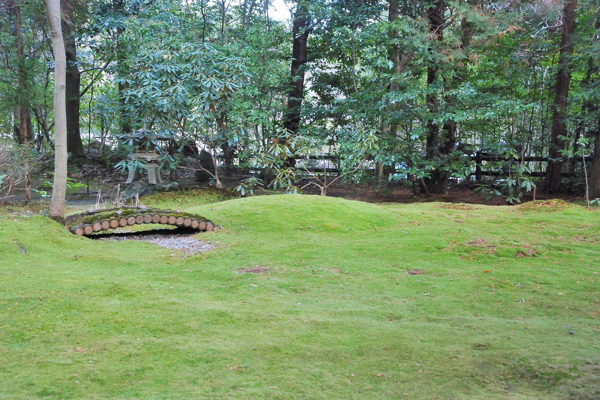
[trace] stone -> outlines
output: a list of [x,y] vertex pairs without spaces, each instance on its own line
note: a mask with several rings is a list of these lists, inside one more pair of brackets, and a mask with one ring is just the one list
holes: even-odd
[[[214,173],[214,165],[212,157],[210,153],[204,150],[202,150],[199,155],[198,160],[201,167],[205,169]],[[203,170],[199,170],[195,172],[195,177],[197,181],[202,183],[207,182],[213,177],[210,174]]]

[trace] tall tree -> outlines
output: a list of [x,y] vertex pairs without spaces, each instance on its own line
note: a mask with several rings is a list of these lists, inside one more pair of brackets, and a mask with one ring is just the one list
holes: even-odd
[[51,217],[61,220],[64,219],[64,215],[67,175],[67,132],[66,109],[66,58],[65,49],[61,26],[61,9],[60,0],[45,0],[45,6],[50,28],[51,37],[55,60],[54,83],[54,102],[55,124],[55,169],[50,210]]
[[284,121],[284,128],[293,134],[297,133],[300,124],[302,104],[304,96],[305,72],[303,67],[307,62],[307,44],[310,31],[309,6],[309,1],[305,0],[298,0],[295,11],[292,30],[293,38],[292,56],[290,73],[291,79],[291,87],[288,96],[288,101],[286,113]]
[[571,76],[571,56],[573,55],[574,45],[573,39],[576,25],[576,18],[577,0],[569,0],[564,7],[561,26],[561,37],[558,70],[556,82],[552,123],[551,143],[549,153],[549,159],[544,186],[545,190],[551,193],[558,193],[561,191],[562,172],[563,169],[562,152],[566,147],[567,125],[566,126],[567,110],[567,106]]
[[75,0],[62,1],[63,6],[62,21],[63,37],[65,41],[65,47],[67,64],[66,77],[66,92],[67,132],[67,151],[76,159],[81,159],[85,157],[84,147],[81,139],[80,126],[80,91],[81,81],[74,28],[75,26]]
[[33,139],[30,111],[27,96],[29,92],[27,86],[29,80],[23,41],[23,34],[21,5],[17,2],[10,0],[8,6],[11,13],[14,17],[15,23],[14,33],[17,55],[17,77],[19,104],[18,108],[15,113],[18,124],[15,128],[16,138],[19,143],[25,144]]
[[[118,86],[120,113],[121,133],[131,133],[132,129],[132,123],[131,116],[127,108],[125,97],[125,92],[129,89],[129,85],[125,79],[126,78],[128,66],[127,61],[127,56],[128,48],[125,36],[125,24],[120,20],[116,29],[116,46],[117,74],[119,79]],[[117,17],[124,18],[126,11],[126,5],[124,0],[112,0],[113,11]]]
[[446,4],[444,0],[434,0],[426,12],[429,27],[430,39],[430,59],[427,68],[427,90],[426,102],[431,116],[427,123],[426,156],[427,160],[438,164],[431,172],[430,177],[422,181],[428,193],[444,193],[447,189],[449,174],[440,168],[440,159],[453,150],[455,142],[455,124],[451,121],[445,123],[441,132],[437,118],[440,111],[440,102],[439,93],[443,84],[440,74],[440,47],[444,37]]
[[12,6],[15,17],[15,32],[17,49],[18,63],[18,86],[17,90],[22,92],[20,95],[21,99],[17,113],[19,122],[18,135],[18,141],[24,145],[25,157],[23,161],[25,173],[25,197],[26,201],[31,201],[31,192],[30,188],[31,184],[30,178],[28,158],[29,142],[32,138],[31,120],[29,106],[28,102],[23,98],[28,91],[26,87],[28,82],[27,69],[25,66],[26,59],[25,58],[22,33],[21,8],[19,4],[13,2]]

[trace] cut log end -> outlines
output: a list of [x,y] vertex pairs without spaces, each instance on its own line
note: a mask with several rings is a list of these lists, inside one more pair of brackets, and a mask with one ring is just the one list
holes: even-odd
[[167,224],[169,219],[169,217],[165,215],[161,215],[163,216],[160,216],[160,218],[159,222],[162,224]]
[[203,231],[207,230],[206,229],[206,224],[207,226],[206,222],[202,221],[199,222],[199,226],[198,228]]
[[80,236],[83,236],[84,232],[84,231],[83,227],[79,226],[77,227],[72,231],[77,235]]
[[119,227],[119,220],[115,219],[111,219],[109,223],[111,229],[115,229]]
[[100,222],[95,222],[92,226],[94,232],[98,232],[102,230],[102,223]]
[[186,228],[191,226],[192,224],[192,220],[189,218],[184,218],[182,222],[184,227],[186,227]]
[[213,224],[209,222],[209,223],[206,224],[206,231],[213,231],[214,227],[214,225]]
[[160,223],[161,221],[161,216],[159,215],[153,215],[152,218],[152,222],[155,223]]
[[184,221],[184,218],[183,217],[180,217],[176,218],[176,225],[180,226],[183,225]]
[[122,217],[122,218],[119,219],[119,225],[120,227],[124,227],[127,226],[127,218]]
[[140,224],[144,223],[144,216],[140,215],[135,218],[135,222],[136,224]]
[[147,224],[152,222],[153,218],[153,216],[151,215],[145,215],[143,218],[143,223],[146,223]]
[[131,216],[127,218],[127,225],[135,225],[136,223],[136,217]]
[[197,229],[199,228],[199,224],[200,224],[198,220],[192,220],[191,225],[191,226],[193,229]]
[[101,222],[101,226],[102,230],[106,230],[110,229],[110,222],[106,220]]
[[222,229],[222,227],[218,225],[216,225],[213,227],[213,231],[216,232],[217,232]]
[[88,225],[84,225],[83,230],[85,235],[89,235],[93,233],[94,232],[93,227],[92,225],[86,224]]
[[177,219],[175,216],[171,216],[169,217],[168,218],[168,224],[173,225],[176,223]]

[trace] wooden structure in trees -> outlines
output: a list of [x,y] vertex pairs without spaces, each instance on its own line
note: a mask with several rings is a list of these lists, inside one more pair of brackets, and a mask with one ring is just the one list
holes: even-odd
[[72,215],[66,218],[66,226],[73,233],[80,236],[89,236],[103,231],[107,231],[128,226],[148,224],[161,224],[187,228],[192,230],[201,231],[219,231],[222,227],[201,216],[187,213],[183,213],[178,210],[162,210],[143,207],[127,207],[121,208],[93,211]]

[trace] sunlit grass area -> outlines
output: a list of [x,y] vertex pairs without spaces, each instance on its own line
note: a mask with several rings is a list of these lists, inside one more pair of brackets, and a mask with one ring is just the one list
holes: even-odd
[[186,194],[155,196],[147,201],[152,207],[175,208],[203,215],[226,228],[216,233],[199,233],[196,238],[220,242],[218,249],[192,257],[148,243],[129,241],[98,241],[74,236],[50,219],[13,210],[0,215],[0,392],[2,398],[286,398],[437,398],[592,399],[600,397],[600,297],[600,212],[560,202],[536,203],[518,207],[495,207],[433,203],[376,205],[317,196],[268,196],[231,200],[190,192]]

